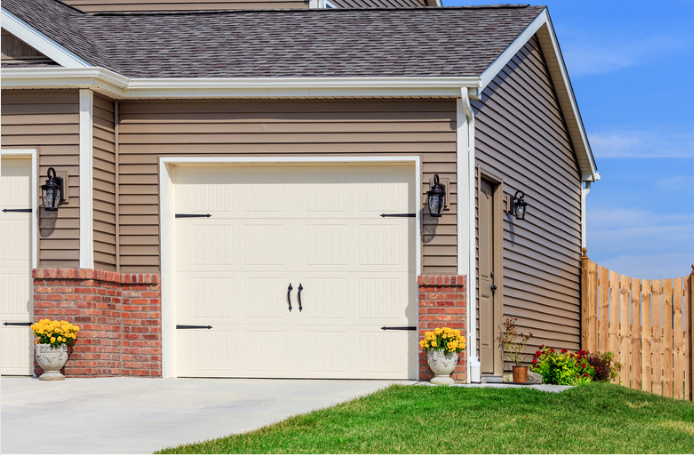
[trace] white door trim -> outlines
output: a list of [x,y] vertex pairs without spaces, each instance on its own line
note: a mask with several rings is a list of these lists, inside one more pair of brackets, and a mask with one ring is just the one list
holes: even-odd
[[31,202],[32,216],[31,220],[32,240],[32,252],[31,267],[35,270],[38,266],[38,153],[37,149],[0,149],[0,157],[23,158],[29,158],[31,161]]
[[174,219],[173,202],[173,188],[174,164],[246,164],[311,163],[407,163],[415,165],[416,207],[419,208],[416,212],[415,250],[417,275],[421,275],[421,162],[420,156],[374,156],[364,157],[325,156],[321,157],[159,157],[159,170],[160,174],[159,187],[160,209],[162,312],[162,378],[176,378],[176,349],[175,312],[173,282],[175,271],[175,231],[170,221]]

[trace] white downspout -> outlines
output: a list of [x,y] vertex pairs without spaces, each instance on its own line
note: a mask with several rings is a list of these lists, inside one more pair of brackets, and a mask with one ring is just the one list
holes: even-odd
[[[461,92],[462,106],[466,118],[467,128],[467,142],[466,146],[467,158],[467,173],[468,183],[466,195],[467,203],[467,241],[461,237],[458,242],[467,242],[467,290],[468,324],[467,338],[468,344],[468,382],[480,383],[480,362],[476,355],[477,351],[476,328],[476,260],[475,193],[475,122],[467,87],[462,87]],[[460,230],[461,234],[465,231]]]
[[586,205],[587,197],[591,190],[592,181],[587,181],[585,186],[582,190],[581,209],[581,221],[582,243],[582,247],[587,248],[587,230]]

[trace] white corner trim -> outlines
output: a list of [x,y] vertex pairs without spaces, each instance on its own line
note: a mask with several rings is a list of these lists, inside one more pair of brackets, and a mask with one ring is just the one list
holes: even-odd
[[9,156],[15,158],[30,158],[31,162],[31,207],[32,211],[31,226],[32,251],[31,264],[32,269],[38,268],[38,243],[39,239],[38,226],[39,213],[38,196],[38,182],[39,178],[38,155],[37,149],[0,149],[0,157]]
[[421,195],[421,160],[419,156],[329,156],[307,157],[192,157],[159,157],[159,166],[160,178],[159,183],[161,267],[162,302],[162,376],[166,378],[176,377],[176,336],[175,323],[176,319],[174,302],[175,290],[175,226],[171,222],[174,218],[173,198],[175,165],[180,164],[247,164],[251,163],[264,164],[299,163],[402,163],[414,165],[416,206],[415,233],[416,274],[421,276]]
[[549,19],[546,8],[506,49],[480,76],[481,82],[481,88],[484,89],[520,50],[535,34],[539,30],[541,26],[547,23]]
[[79,68],[89,67],[93,66],[80,57],[73,53],[27,24],[2,7],[2,27],[10,33],[18,38],[42,54],[64,67],[69,68]]
[[79,105],[80,109],[79,118],[79,179],[80,249],[80,268],[90,269],[94,267],[93,218],[93,92],[88,89],[80,89],[79,94]]
[[587,248],[587,206],[586,208],[588,194],[590,193],[591,189],[592,181],[587,181],[585,186],[582,190],[581,213],[581,220],[582,242],[582,247]]
[[309,8],[312,9],[322,9],[326,8],[326,0],[309,0]]
[[106,69],[93,67],[80,69],[60,68],[38,68],[2,69],[2,89],[57,88],[89,88],[116,99],[131,98],[229,98],[238,97],[277,98],[288,97],[301,98],[324,97],[458,97],[461,86],[477,89],[481,81],[476,77],[414,78],[410,77],[330,78],[162,78],[158,79],[128,78]]

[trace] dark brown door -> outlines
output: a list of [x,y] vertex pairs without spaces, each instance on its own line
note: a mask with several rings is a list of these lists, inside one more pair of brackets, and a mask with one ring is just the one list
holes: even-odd
[[481,180],[479,195],[479,329],[481,374],[495,374],[495,354],[494,325],[495,321],[494,308],[494,293],[493,289],[494,283],[494,246],[495,242],[494,235],[494,187],[487,180]]

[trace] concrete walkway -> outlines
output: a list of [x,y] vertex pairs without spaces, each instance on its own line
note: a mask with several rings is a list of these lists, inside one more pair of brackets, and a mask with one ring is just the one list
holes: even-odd
[[226,436],[230,434],[251,431],[294,415],[309,412],[372,393],[393,383],[412,384],[416,382],[360,381],[204,379],[157,379],[121,378],[70,379],[60,382],[41,382],[34,378],[3,378],[1,382],[2,409],[1,423],[0,450],[3,454],[40,453],[50,454],[121,453],[150,453],[168,447]]

